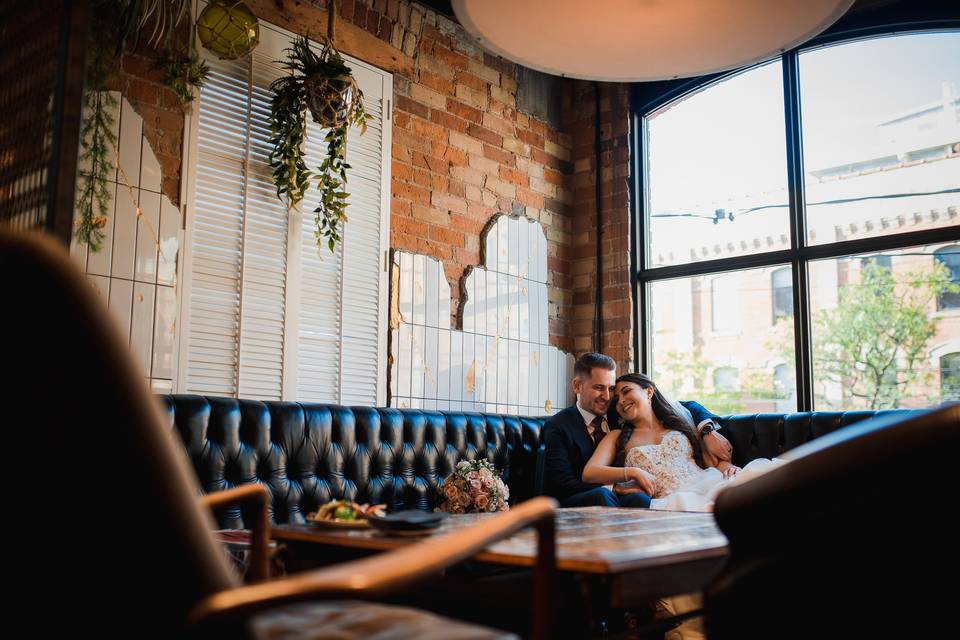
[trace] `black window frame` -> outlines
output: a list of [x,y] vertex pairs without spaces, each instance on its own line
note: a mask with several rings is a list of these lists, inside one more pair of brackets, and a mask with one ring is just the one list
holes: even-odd
[[634,294],[633,341],[634,365],[638,371],[649,371],[652,364],[652,319],[649,288],[655,282],[683,277],[712,276],[754,268],[791,267],[792,277],[797,411],[813,411],[814,405],[810,302],[807,266],[811,261],[882,252],[924,245],[951,244],[957,241],[958,226],[951,226],[815,245],[808,244],[805,205],[799,72],[799,53],[817,48],[885,36],[960,31],[960,19],[940,12],[933,3],[932,18],[917,10],[917,18],[896,14],[867,19],[865,24],[860,18],[845,19],[820,36],[780,55],[783,77],[787,183],[789,210],[790,249],[685,264],[647,267],[650,235],[646,220],[647,169],[645,159],[647,147],[645,118],[664,106],[710,85],[775,60],[771,58],[743,68],[689,79],[636,84],[631,87],[630,116],[631,172],[630,176],[631,268]]

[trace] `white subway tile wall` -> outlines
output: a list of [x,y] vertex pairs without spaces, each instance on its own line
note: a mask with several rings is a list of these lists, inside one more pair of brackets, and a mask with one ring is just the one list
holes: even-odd
[[574,402],[570,388],[574,357],[550,345],[547,312],[547,247],[545,234],[537,220],[500,214],[480,241],[485,250],[485,266],[471,267],[465,276],[461,331],[450,326],[450,288],[441,262],[425,256],[400,251],[394,252],[393,263],[398,325],[391,330],[391,407],[488,412],[521,415],[550,415]]
[[[107,177],[110,196],[108,221],[103,231],[105,238],[101,250],[95,253],[74,238],[71,244],[71,256],[85,273],[95,291],[111,311],[144,373],[146,381],[156,393],[169,392],[172,388],[174,346],[176,330],[176,279],[179,248],[180,212],[161,192],[161,168],[152,150],[142,134],[142,119],[118,92],[112,92],[118,103],[114,113],[114,132],[118,135],[117,156],[108,159],[115,168],[118,162],[123,171],[112,170]],[[138,206],[142,215],[137,215]]]

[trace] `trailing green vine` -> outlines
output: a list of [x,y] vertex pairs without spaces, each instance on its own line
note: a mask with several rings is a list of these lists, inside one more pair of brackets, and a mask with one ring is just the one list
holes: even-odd
[[[352,77],[352,72],[329,39],[325,39],[320,53],[311,50],[307,36],[298,36],[288,50],[287,60],[281,62],[290,73],[274,81],[270,87],[273,93],[270,122],[272,135],[270,141],[273,148],[268,158],[278,197],[292,207],[303,199],[312,178],[317,177],[320,201],[314,211],[318,246],[325,240],[331,252],[341,240],[341,224],[347,220],[346,212],[348,193],[345,189],[347,179],[346,144],[348,128],[352,125],[360,127],[361,134],[365,133],[367,116],[363,108],[362,93]],[[315,174],[307,167],[303,147],[306,137],[306,111],[309,107],[314,121],[328,129],[326,134],[327,154]]]
[[81,130],[81,167],[78,171],[80,186],[77,204],[78,219],[76,233],[78,240],[88,245],[95,253],[101,249],[104,238],[103,229],[106,225],[109,208],[110,197],[106,178],[112,167],[108,155],[116,146],[117,138],[113,130],[114,122],[113,111],[118,103],[108,90],[95,90],[86,92],[84,104],[84,119]]
[[[108,176],[113,169],[112,158],[116,156],[117,137],[114,132],[116,101],[109,89],[124,51],[137,48],[141,34],[149,34],[147,44],[155,48],[163,45],[164,51],[156,64],[164,73],[164,83],[173,90],[184,105],[193,100],[194,90],[201,86],[209,70],[190,45],[176,42],[175,35],[182,20],[189,16],[191,0],[93,0],[92,15],[84,93],[84,105],[81,132],[78,179],[76,238],[95,252],[101,250],[109,211]],[[176,53],[186,49],[186,54]]]

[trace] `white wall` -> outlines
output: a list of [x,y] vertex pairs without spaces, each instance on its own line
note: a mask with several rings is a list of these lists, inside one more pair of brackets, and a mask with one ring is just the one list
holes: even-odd
[[[109,161],[115,168],[118,161],[126,178],[126,182],[118,169],[108,175],[108,186],[111,198],[102,249],[95,253],[74,238],[71,244],[71,255],[87,275],[92,287],[108,306],[121,331],[125,335],[149,385],[154,392],[171,392],[173,385],[177,298],[177,264],[180,242],[180,211],[161,192],[161,168],[142,131],[142,119],[118,92],[112,92],[118,103],[115,114],[115,131],[118,135],[118,154]],[[138,206],[143,215],[137,215]]]

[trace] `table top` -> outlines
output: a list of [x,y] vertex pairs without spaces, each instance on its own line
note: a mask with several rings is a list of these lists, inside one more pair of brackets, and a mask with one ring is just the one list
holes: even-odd
[[[644,569],[726,557],[728,553],[727,540],[717,526],[712,514],[597,507],[585,507],[557,510],[557,566],[558,570],[600,574],[618,574]],[[389,550],[408,544],[418,539],[390,537],[370,529],[350,530],[327,529],[309,525],[280,525],[272,529],[272,537],[277,540],[305,542],[371,550]],[[492,545],[474,558],[479,561],[518,566],[533,566],[536,556],[536,538],[533,529],[527,529]],[[443,535],[496,515],[486,514],[450,515],[433,535]]]

